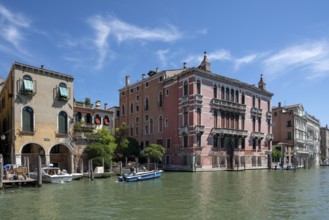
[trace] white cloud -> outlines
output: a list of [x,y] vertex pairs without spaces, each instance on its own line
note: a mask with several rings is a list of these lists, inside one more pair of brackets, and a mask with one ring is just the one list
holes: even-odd
[[[208,59],[210,62],[217,61],[229,61],[232,59],[231,54],[229,51],[222,49],[220,49],[207,54]],[[182,61],[187,63],[187,66],[197,66],[202,62],[204,55],[190,55]]]
[[152,29],[140,27],[124,22],[116,18],[110,16],[106,17],[99,16],[95,16],[87,20],[88,22],[95,31],[96,38],[93,41],[98,50],[99,57],[97,63],[97,68],[101,68],[105,59],[107,56],[109,49],[108,41],[111,36],[115,39],[120,43],[131,40],[154,41],[173,42],[182,38],[182,35],[176,27],[169,25],[164,28],[156,28]]
[[277,53],[270,56],[263,61],[264,67],[265,68],[264,72],[273,78],[283,75],[294,70],[299,73],[305,73],[307,79],[311,79],[315,78],[322,77],[329,75],[329,63],[328,65],[329,57],[329,45],[327,41],[321,41],[317,42],[306,43],[299,45],[295,45],[282,50]]
[[251,54],[246,56],[245,56],[234,60],[234,69],[237,71],[240,67],[240,66],[248,64],[253,62],[258,56],[257,54]]
[[168,49],[164,50],[158,50],[156,53],[160,61],[163,66],[167,66],[167,54],[171,51]]
[[10,11],[2,5],[0,3],[0,37],[15,47],[21,54],[25,54],[25,50],[21,47],[21,43],[25,40],[24,35],[24,30],[27,30],[30,26],[30,19],[22,15],[21,15],[17,12],[14,13]]

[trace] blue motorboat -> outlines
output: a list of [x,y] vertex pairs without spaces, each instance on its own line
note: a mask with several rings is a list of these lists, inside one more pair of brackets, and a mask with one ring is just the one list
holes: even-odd
[[145,171],[141,172],[133,173],[129,175],[126,174],[118,177],[118,181],[121,182],[133,182],[145,180],[157,178],[159,178],[163,172],[163,170],[153,170],[151,171]]

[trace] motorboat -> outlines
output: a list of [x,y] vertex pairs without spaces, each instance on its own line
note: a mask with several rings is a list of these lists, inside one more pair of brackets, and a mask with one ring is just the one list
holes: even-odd
[[157,178],[160,178],[162,173],[163,173],[163,170],[152,170],[150,171],[143,171],[135,173],[135,172],[129,175],[125,174],[121,176],[118,177],[118,181],[121,182],[133,182],[145,180]]
[[[73,177],[72,174],[66,173],[68,172],[64,169],[62,170],[61,171],[59,167],[46,166],[48,167],[42,167],[42,182],[47,183],[61,183],[68,182],[72,181]],[[35,172],[30,173],[30,177],[34,179],[37,179],[38,171],[36,168]]]

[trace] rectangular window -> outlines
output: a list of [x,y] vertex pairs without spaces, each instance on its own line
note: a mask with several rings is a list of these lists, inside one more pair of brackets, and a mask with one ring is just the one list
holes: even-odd
[[291,121],[287,121],[287,127],[291,127],[292,125]]
[[287,135],[287,140],[291,140],[292,138],[291,132],[288,132]]
[[136,112],[139,112],[139,107],[140,106],[136,105]]
[[166,147],[169,148],[171,147],[171,139],[167,139],[166,142]]
[[134,91],[132,87],[130,90],[130,93],[134,93],[132,92]]
[[138,136],[139,135],[139,131],[137,126],[135,129],[135,136]]
[[186,135],[184,136],[183,137],[183,147],[186,148],[188,147],[188,136]]
[[166,92],[166,96],[170,95],[169,94],[169,90],[167,88]]
[[145,84],[145,87],[148,87],[149,85],[149,83],[147,81]]
[[145,134],[149,134],[149,128],[147,124],[145,127]]
[[136,90],[139,91],[139,86],[137,86]]
[[157,144],[162,146],[162,139],[158,139],[157,142]]

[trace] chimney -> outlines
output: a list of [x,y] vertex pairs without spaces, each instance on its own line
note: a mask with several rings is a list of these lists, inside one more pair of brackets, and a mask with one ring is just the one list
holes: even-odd
[[41,65],[41,69],[45,68],[44,67],[44,65]]
[[142,79],[144,79],[145,75],[146,74],[142,74]]
[[126,87],[129,87],[130,85],[130,76],[128,74],[126,77]]
[[104,105],[104,110],[107,110],[108,104],[106,102]]
[[99,100],[95,102],[95,108],[100,109],[101,102]]
[[186,62],[183,63],[183,68],[186,69],[187,67],[186,66]]
[[278,102],[278,107],[281,108],[281,102]]
[[159,69],[157,66],[156,71],[157,74],[159,70]]

